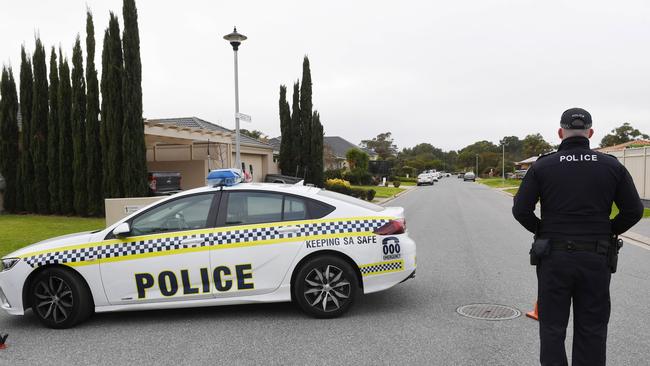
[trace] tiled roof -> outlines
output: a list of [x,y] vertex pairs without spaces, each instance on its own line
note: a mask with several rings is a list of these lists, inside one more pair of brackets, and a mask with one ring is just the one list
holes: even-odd
[[[183,117],[181,118],[148,119],[146,120],[149,122],[167,124],[171,124],[180,127],[184,127],[209,130],[228,133],[232,134],[232,141],[235,142],[235,131],[226,128],[221,126],[196,117]],[[240,140],[241,144],[246,146],[264,148],[268,149],[273,147],[271,145],[263,142],[242,134],[240,134]]]
[[635,140],[616,145],[611,146],[607,147],[599,148],[594,149],[594,150],[606,153],[609,152],[625,150],[626,148],[636,146],[636,145],[641,146],[650,146],[650,140],[643,139],[641,140]]
[[345,158],[346,154],[349,150],[354,148],[359,149],[366,152],[371,156],[377,155],[372,150],[360,148],[360,147],[346,140],[339,136],[325,136],[323,143],[328,146],[333,154],[337,157]]
[[280,151],[281,141],[281,136],[277,136],[279,137],[272,138],[268,140],[268,143],[272,146],[274,151]]

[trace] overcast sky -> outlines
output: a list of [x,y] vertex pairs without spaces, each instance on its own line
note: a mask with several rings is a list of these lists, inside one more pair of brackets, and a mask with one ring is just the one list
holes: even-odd
[[[578,105],[593,113],[596,144],[606,132],[626,121],[650,134],[650,2],[646,0],[593,1],[521,0],[503,1],[483,0],[463,1],[184,1],[138,0],[143,75],[144,117],[149,118],[196,116],[234,129],[233,49],[221,38],[235,26],[250,38],[240,47],[240,110],[253,116],[252,124],[243,123],[241,128],[258,129],[272,137],[279,134],[278,102],[279,84],[290,85],[301,76],[302,57],[308,55],[311,62],[314,107],[320,112],[326,135],[339,135],[355,143],[386,131],[392,132],[399,149],[425,141],[444,149],[458,149],[482,138],[496,143],[504,135],[523,135],[539,132],[551,143],[558,143],[556,132],[562,110]],[[103,30],[107,27],[110,9],[121,16],[121,0],[100,1],[86,0],[46,1],[0,0],[0,61],[13,66],[17,80],[22,42],[33,52],[35,32],[39,33],[46,47],[62,45],[69,58],[76,33],[85,38],[85,12],[88,5],[95,17],[97,52],[96,62],[100,67]]]

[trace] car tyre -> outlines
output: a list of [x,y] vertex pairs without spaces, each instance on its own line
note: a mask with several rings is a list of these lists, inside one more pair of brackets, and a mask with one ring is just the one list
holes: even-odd
[[303,264],[297,272],[292,285],[293,299],[303,312],[313,317],[320,318],[335,318],[347,312],[354,301],[359,291],[358,279],[357,274],[350,264],[344,260],[335,256],[323,255],[312,259]]
[[85,282],[79,274],[63,268],[49,268],[38,274],[33,280],[30,293],[33,312],[42,324],[49,328],[60,329],[70,328],[87,319],[93,312],[94,307],[91,294]]

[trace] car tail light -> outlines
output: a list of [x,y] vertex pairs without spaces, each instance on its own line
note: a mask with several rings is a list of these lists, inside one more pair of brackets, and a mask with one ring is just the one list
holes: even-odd
[[149,179],[149,186],[152,191],[155,192],[157,187],[157,181],[155,176],[150,176]]
[[386,235],[401,234],[405,232],[406,228],[406,223],[404,219],[397,219],[395,220],[391,220],[387,223],[374,231],[375,234],[380,235]]

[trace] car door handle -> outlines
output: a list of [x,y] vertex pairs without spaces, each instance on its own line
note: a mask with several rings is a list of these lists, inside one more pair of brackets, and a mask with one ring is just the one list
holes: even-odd
[[287,226],[283,227],[280,227],[275,229],[277,233],[281,234],[285,234],[296,233],[300,231],[300,228],[296,226]]
[[204,242],[205,239],[203,238],[189,238],[191,239],[186,239],[181,241],[181,244],[189,246],[190,245],[200,244],[200,243]]

